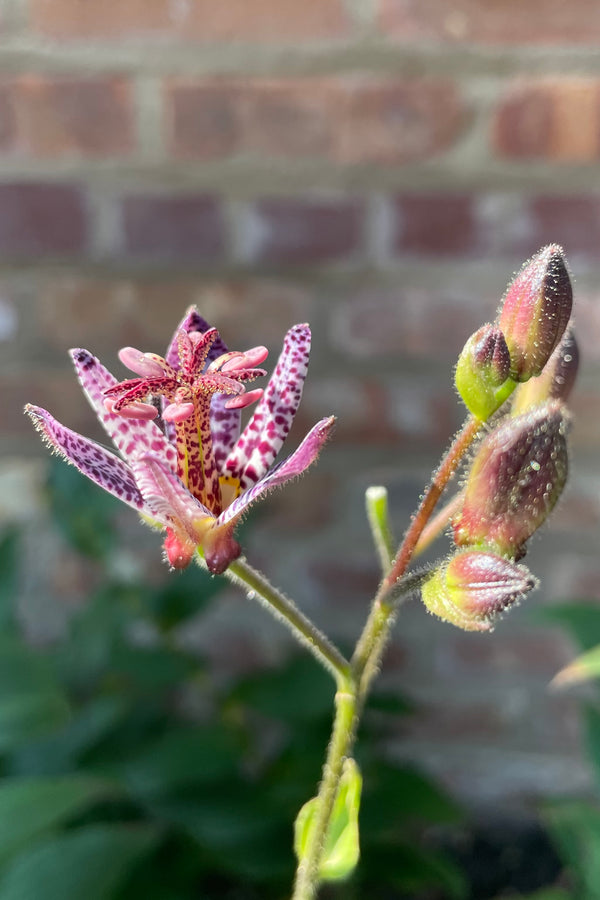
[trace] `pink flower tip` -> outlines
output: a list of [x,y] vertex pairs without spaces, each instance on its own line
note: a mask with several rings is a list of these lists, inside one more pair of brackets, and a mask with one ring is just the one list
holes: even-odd
[[163,420],[175,423],[183,421],[190,418],[194,412],[194,404],[190,402],[186,402],[178,403],[174,402],[167,405],[164,409],[162,414]]
[[230,398],[224,404],[225,408],[230,409],[241,409],[250,405],[260,399],[263,394],[263,389],[253,389],[255,390],[245,392]]
[[120,361],[128,368],[143,378],[159,378],[164,376],[164,372],[163,368],[157,360],[153,358],[152,354],[146,354],[132,347],[125,347],[120,350],[118,354]]

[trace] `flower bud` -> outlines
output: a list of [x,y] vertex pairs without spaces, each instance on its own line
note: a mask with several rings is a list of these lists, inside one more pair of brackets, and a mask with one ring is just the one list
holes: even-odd
[[571,315],[572,303],[572,289],[562,250],[558,245],[552,244],[543,249],[526,264],[510,285],[499,314],[498,325],[505,337],[511,356],[511,377],[515,380],[522,382],[540,374],[554,349],[561,339]]
[[525,414],[506,419],[483,440],[476,454],[466,481],[462,508],[453,521],[454,537],[457,545],[488,547],[506,557],[519,558],[524,554],[524,544],[545,520],[558,500],[567,479],[568,461],[566,435],[568,424],[566,412],[559,401],[551,401]]
[[459,357],[455,373],[455,383],[460,396],[471,413],[484,422],[498,409],[506,397],[505,393],[498,390],[507,380],[510,374],[510,355],[504,336],[498,327],[486,324],[473,334],[466,343]]
[[440,565],[422,587],[422,599],[428,610],[442,619],[468,631],[487,631],[492,629],[494,620],[507,608],[517,602],[536,585],[536,581],[526,567],[505,559],[493,553],[475,550],[460,551]]
[[573,329],[571,325],[566,331],[561,341],[552,354],[541,374],[518,386],[514,394],[512,409],[513,415],[522,413],[551,399],[557,399],[565,403],[572,391],[576,378],[579,365],[579,350]]

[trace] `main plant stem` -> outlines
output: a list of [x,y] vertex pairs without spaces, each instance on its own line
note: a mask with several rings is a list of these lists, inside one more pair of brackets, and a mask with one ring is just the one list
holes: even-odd
[[371,611],[351,661],[351,678],[345,691],[336,693],[336,710],[332,733],[317,799],[317,812],[310,839],[298,867],[292,900],[313,900],[318,889],[320,860],[345,759],[351,754],[360,713],[375,674],[378,670],[400,600],[416,588],[412,579],[403,580],[420,537],[437,503],[465,453],[483,425],[477,418],[469,417],[442,460],[415,514],[389,570],[383,579],[373,602]]

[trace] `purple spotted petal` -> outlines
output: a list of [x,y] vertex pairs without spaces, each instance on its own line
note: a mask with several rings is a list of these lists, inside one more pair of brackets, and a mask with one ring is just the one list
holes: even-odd
[[260,481],[241,494],[217,519],[217,525],[225,524],[241,516],[248,506],[253,503],[265,493],[295,477],[303,473],[317,458],[321,449],[331,434],[335,421],[335,417],[329,417],[319,421],[306,436],[296,451],[276,466]]
[[[187,333],[199,332],[203,334],[212,328],[207,322],[198,312],[196,307],[192,306],[188,310],[176,329],[166,354],[165,359],[176,371],[180,371],[177,338],[178,332],[183,329]],[[209,365],[212,361],[228,351],[225,344],[219,335],[214,342],[208,354],[206,364]]]
[[226,473],[239,479],[243,490],[260,481],[269,469],[288,434],[302,395],[304,380],[307,373],[311,342],[311,333],[308,324],[299,324],[290,329],[286,335],[282,351],[270,381],[249,422],[226,461],[225,468]]
[[110,493],[127,504],[144,513],[149,512],[129,466],[115,455],[100,445],[63,426],[45,410],[39,407],[27,405],[26,411],[48,444],[67,461],[71,463],[91,480]]
[[152,511],[152,515],[165,525],[173,524],[184,529],[193,541],[199,542],[198,533],[194,528],[194,523],[207,516],[214,522],[214,517],[187,489],[181,481],[163,461],[147,453],[131,463],[137,484],[147,506]]
[[240,432],[241,413],[239,409],[226,409],[225,404],[231,397],[221,393],[217,393],[212,396],[210,411],[213,450],[218,472],[225,471],[225,463],[239,436]]
[[160,429],[153,421],[127,418],[107,411],[104,402],[104,392],[118,382],[91,353],[83,349],[75,349],[70,351],[78,377],[88,399],[98,418],[120,452],[126,460],[131,460],[140,454],[150,452],[163,458],[175,471],[176,467],[176,452]]

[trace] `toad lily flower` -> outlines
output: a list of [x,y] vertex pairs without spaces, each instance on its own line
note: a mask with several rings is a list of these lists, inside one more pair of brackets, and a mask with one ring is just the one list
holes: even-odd
[[[310,353],[310,330],[307,324],[296,325],[287,333],[278,363],[265,390],[246,391],[243,384],[267,373],[255,367],[266,358],[267,349],[259,346],[244,353],[228,351],[218,334],[192,306],[180,324],[164,358],[128,347],[120,352],[120,360],[138,376],[120,383],[85,349],[70,351],[80,382],[103,427],[113,441],[121,456],[63,426],[44,409],[28,404],[26,411],[51,447],[94,482],[140,512],[146,521],[167,531],[164,544],[168,562],[178,569],[188,565],[197,549],[201,550],[211,573],[222,573],[242,550],[233,536],[234,528],[248,507],[270,490],[301,474],[317,457],[333,426],[334,417],[319,420],[292,455],[273,466],[299,405]],[[246,428],[240,433],[240,409],[259,400]]]

